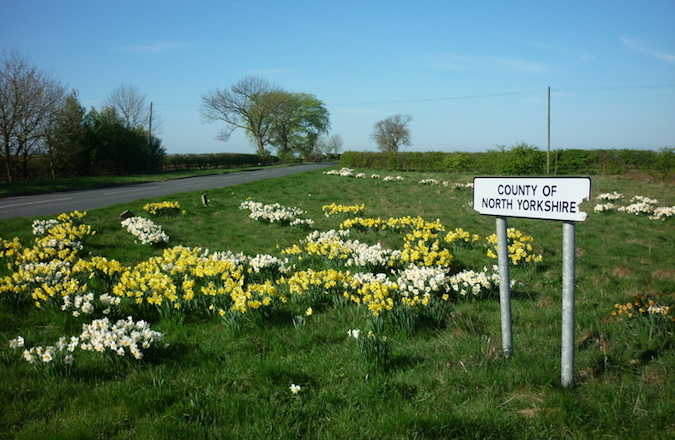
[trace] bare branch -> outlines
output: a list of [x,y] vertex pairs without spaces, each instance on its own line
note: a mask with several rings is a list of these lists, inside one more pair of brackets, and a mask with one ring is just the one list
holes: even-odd
[[105,107],[113,107],[121,119],[126,128],[131,129],[140,127],[145,128],[149,122],[149,109],[145,103],[145,95],[142,95],[135,86],[128,84],[122,84],[110,93],[105,103]]

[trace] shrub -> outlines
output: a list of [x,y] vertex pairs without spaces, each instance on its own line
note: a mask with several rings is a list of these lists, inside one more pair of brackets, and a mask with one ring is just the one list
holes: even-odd
[[500,173],[510,175],[531,175],[544,174],[545,170],[545,155],[537,146],[531,145],[521,142],[508,148],[504,146],[499,146],[501,159]]

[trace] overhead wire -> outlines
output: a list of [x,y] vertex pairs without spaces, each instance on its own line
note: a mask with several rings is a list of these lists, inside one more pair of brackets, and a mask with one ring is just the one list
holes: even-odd
[[[332,105],[371,105],[390,104],[413,103],[457,100],[487,98],[520,95],[547,94],[547,89],[533,89],[526,91],[510,92],[487,94],[459,96],[452,97],[432,98],[427,98],[403,100],[370,101],[354,102],[341,102],[329,103]],[[632,86],[583,87],[577,88],[566,88],[554,89],[555,92],[592,92],[641,89],[675,88],[675,84],[668,85],[654,85]]]

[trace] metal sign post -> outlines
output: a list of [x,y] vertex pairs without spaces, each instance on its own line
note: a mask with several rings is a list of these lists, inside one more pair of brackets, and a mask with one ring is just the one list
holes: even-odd
[[569,386],[573,385],[574,370],[575,346],[575,282],[576,226],[574,222],[563,222],[563,229],[562,296],[562,340],[561,381],[563,386]]
[[515,217],[563,221],[562,318],[561,383],[565,387],[573,385],[574,375],[575,333],[575,280],[576,222],[586,219],[586,213],[579,210],[579,204],[584,200],[590,199],[591,178],[496,177],[476,177],[474,181],[474,208],[482,214],[496,216],[497,244],[498,262],[500,281],[500,298],[502,349],[505,356],[510,358],[513,354],[513,346],[507,224],[507,217]]
[[[512,328],[511,303],[508,246],[507,227],[507,219],[503,217],[496,217],[496,230],[498,242],[498,267],[500,279],[500,286],[499,284],[500,296],[501,326],[502,342],[502,350],[505,357],[511,357],[513,354],[513,343]],[[506,279],[506,283],[501,281]]]

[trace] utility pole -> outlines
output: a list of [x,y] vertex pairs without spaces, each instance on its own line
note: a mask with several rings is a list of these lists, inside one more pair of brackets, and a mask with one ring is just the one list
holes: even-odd
[[149,116],[148,142],[148,147],[147,166],[147,170],[149,174],[151,170],[152,152],[152,126],[153,108],[153,104],[151,101],[150,105]]
[[149,121],[148,140],[148,145],[150,146],[152,142],[152,126],[153,108],[153,104],[151,101],[150,105],[149,116]]
[[550,174],[550,124],[551,118],[550,120],[551,115],[550,110],[550,88],[551,90],[550,85],[548,88],[548,106],[547,129],[547,158],[546,175]]

